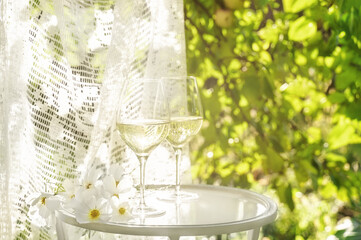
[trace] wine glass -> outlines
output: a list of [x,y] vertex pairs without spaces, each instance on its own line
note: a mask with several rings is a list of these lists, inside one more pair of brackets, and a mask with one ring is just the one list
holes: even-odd
[[189,200],[197,198],[197,194],[181,191],[180,174],[180,168],[182,156],[182,149],[200,130],[203,120],[203,110],[197,85],[196,78],[191,76],[185,76],[183,77],[170,77],[164,79],[167,93],[170,111],[170,123],[168,136],[166,138],[173,148],[175,152],[176,162],[176,177],[175,190],[160,197],[162,200]]
[[139,186],[140,196],[140,202],[138,207],[132,210],[133,215],[141,217],[160,215],[164,213],[164,211],[147,206],[145,202],[145,168],[147,160],[150,154],[167,136],[169,128],[169,111],[168,102],[164,92],[162,81],[161,79],[137,79],[133,80],[128,80],[125,84],[121,97],[121,102],[117,114],[116,125],[122,139],[132,150],[136,155],[140,163],[140,182]]

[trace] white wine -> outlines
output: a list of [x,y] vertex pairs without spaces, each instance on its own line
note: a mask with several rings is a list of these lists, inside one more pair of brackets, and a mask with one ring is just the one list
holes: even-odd
[[132,121],[120,123],[117,123],[117,127],[124,142],[139,156],[148,156],[152,150],[153,150],[164,140],[168,133],[169,121],[157,120],[132,120]]
[[192,139],[192,137],[196,135],[200,129],[203,121],[203,117],[175,117],[177,118],[172,118],[170,123],[168,136],[167,137],[168,142],[174,147],[181,147]]

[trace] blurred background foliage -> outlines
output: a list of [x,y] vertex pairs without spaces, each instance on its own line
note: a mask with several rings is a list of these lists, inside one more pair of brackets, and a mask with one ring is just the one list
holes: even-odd
[[255,190],[271,197],[279,203],[279,216],[276,222],[263,228],[264,239],[328,239],[361,239],[361,207],[360,200],[361,178],[360,170],[361,148],[361,2],[357,0],[185,0],[185,15],[188,73],[198,77],[205,111],[205,120],[199,136],[192,142],[193,178],[202,183],[224,185]]

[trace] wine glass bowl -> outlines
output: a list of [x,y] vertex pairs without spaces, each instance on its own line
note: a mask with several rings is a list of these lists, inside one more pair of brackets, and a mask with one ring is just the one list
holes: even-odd
[[165,212],[148,206],[145,202],[145,166],[148,158],[151,153],[167,136],[169,127],[169,112],[168,101],[164,93],[163,85],[161,79],[144,79],[127,80],[125,84],[122,92],[119,106],[116,118],[116,125],[122,139],[136,155],[140,163],[140,180],[139,189],[140,193],[139,206],[132,211],[133,215],[141,217],[161,215]]
[[195,116],[192,116],[188,117],[175,117],[171,119],[169,131],[167,138],[167,141],[175,148],[180,148],[182,147],[192,139],[198,132],[202,124],[203,119],[204,118]]
[[167,134],[167,124],[170,122],[165,120],[147,119],[140,120],[134,120],[117,123],[117,128],[121,135],[123,140],[133,151],[136,155],[141,156],[148,156],[164,139]]

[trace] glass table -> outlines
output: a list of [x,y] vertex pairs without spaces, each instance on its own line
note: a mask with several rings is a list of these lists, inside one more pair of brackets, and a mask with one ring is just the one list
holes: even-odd
[[207,185],[182,185],[182,190],[198,194],[198,199],[182,202],[181,203],[157,200],[157,197],[164,192],[165,186],[147,186],[148,192],[152,193],[147,196],[147,203],[167,211],[163,216],[139,219],[135,219],[131,222],[126,223],[102,222],[79,224],[72,213],[64,209],[57,212],[57,232],[59,239],[67,239],[66,235],[66,231],[63,231],[62,222],[86,229],[104,232],[129,235],[154,236],[167,236],[172,240],[177,240],[182,236],[208,236],[247,231],[247,238],[250,240],[255,240],[259,238],[259,232],[261,227],[274,221],[277,216],[277,206],[274,201],[267,197],[251,191],[236,188]]

